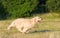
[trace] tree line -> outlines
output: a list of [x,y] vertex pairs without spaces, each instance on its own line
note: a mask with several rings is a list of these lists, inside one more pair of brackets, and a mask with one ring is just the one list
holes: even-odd
[[0,0],[0,19],[4,19],[13,18],[25,17],[30,16],[33,14],[39,13],[39,14],[43,13],[44,15],[44,13],[53,12],[60,12],[60,0]]

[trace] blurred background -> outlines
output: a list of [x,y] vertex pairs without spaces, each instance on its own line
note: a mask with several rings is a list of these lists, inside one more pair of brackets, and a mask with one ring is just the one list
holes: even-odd
[[30,17],[36,15],[38,15],[42,17],[42,18],[46,17],[47,18],[60,18],[60,0],[0,0],[0,20],[9,19],[13,19],[23,17]]

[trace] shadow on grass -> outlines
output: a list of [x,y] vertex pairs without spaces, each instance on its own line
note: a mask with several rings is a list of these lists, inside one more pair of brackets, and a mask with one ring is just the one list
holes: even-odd
[[60,30],[37,30],[29,33],[42,33],[49,32],[60,31]]

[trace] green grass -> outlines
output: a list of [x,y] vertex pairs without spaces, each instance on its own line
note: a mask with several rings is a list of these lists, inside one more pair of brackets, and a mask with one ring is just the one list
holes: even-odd
[[60,38],[60,21],[59,23],[60,19],[58,22],[58,19],[54,20],[53,21],[51,20],[47,20],[43,21],[34,27],[31,32],[27,34],[23,34],[19,32],[16,28],[13,28],[9,30],[6,30],[8,26],[11,22],[13,20],[6,20],[0,21],[0,38],[51,38],[49,37],[54,38],[58,38],[59,37]]
[[[50,14],[46,15],[48,14],[45,15],[39,16],[43,18],[42,22],[37,24],[36,25],[31,31],[31,32],[27,34],[23,34],[19,32],[16,28],[12,28],[9,30],[7,30],[7,28],[9,25],[13,20],[1,20],[0,23],[0,38],[60,38],[60,18],[55,18],[55,15],[54,17],[50,16],[52,15],[48,16]],[[46,17],[46,18],[45,19],[45,17]],[[49,17],[50,17],[50,18],[49,19]]]

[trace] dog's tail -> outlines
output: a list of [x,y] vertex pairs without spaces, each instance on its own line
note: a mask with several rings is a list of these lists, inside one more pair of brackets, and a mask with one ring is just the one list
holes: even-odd
[[14,22],[13,22],[8,26],[7,30],[8,30],[12,27],[14,27]]
[[13,26],[11,25],[9,25],[7,29],[8,30]]

